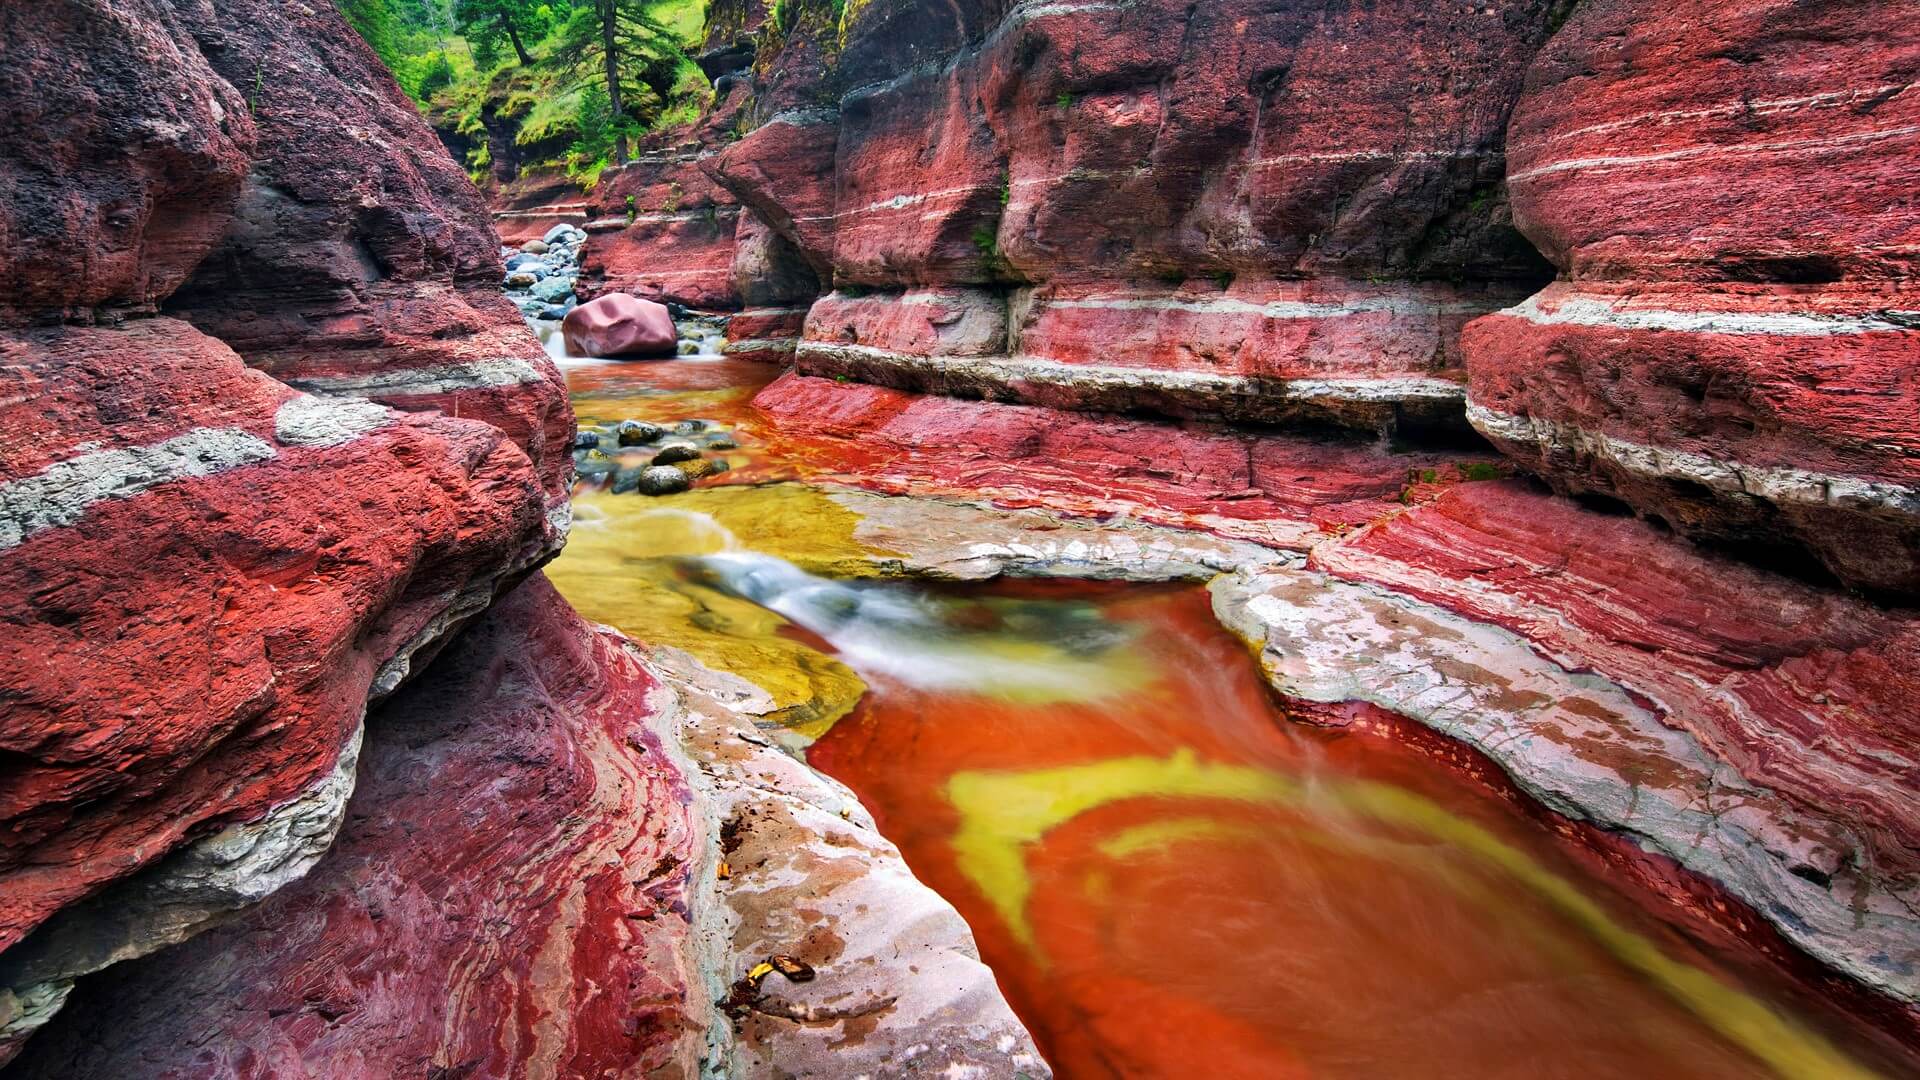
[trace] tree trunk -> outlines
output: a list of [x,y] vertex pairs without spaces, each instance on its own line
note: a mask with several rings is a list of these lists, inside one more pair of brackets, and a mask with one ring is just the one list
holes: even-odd
[[513,20],[509,17],[503,16],[501,22],[506,34],[510,41],[515,52],[518,62],[523,66],[531,66],[533,61],[523,44]]
[[624,127],[624,105],[620,89],[618,45],[616,41],[617,21],[617,0],[597,0],[596,5],[601,27],[604,58],[604,71],[612,121],[618,129],[614,151],[616,164],[626,164],[629,158],[628,145]]

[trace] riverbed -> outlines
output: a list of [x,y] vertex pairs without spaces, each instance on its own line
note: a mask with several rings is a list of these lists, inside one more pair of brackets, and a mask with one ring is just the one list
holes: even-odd
[[918,875],[961,911],[1008,998],[1062,1077],[1867,1076],[1899,1071],[1878,1039],[1772,966],[1711,942],[1685,915],[1609,876],[1589,836],[1514,792],[1485,761],[1422,730],[1367,723],[1336,730],[1293,721],[1271,694],[1246,645],[1218,625],[1201,584],[1059,580],[953,583],[899,575],[902,560],[857,538],[860,515],[819,466],[836,448],[802,444],[758,417],[751,398],[779,371],[710,354],[656,362],[563,361],[581,423],[709,421],[734,433],[726,471],[681,494],[650,498],[584,482],[576,492],[573,539],[549,575],[583,614],[756,683],[772,698],[760,721],[768,736],[856,792]]

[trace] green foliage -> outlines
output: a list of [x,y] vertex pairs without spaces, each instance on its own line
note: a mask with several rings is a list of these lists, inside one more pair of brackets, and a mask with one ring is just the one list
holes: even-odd
[[398,28],[394,14],[387,0],[339,0],[339,8],[350,25],[372,48],[381,61],[391,68],[403,55],[398,35]]
[[530,0],[457,0],[452,11],[457,32],[472,46],[475,63],[482,67],[493,67],[509,49],[517,62],[528,64],[532,58],[526,51],[527,43],[538,40],[547,31],[550,8]]
[[434,94],[452,85],[455,75],[453,67],[444,51],[435,51],[427,58],[419,81],[414,91],[415,99],[422,100],[429,98]]
[[[711,86],[689,55],[703,34],[708,0],[335,0],[435,126],[481,143],[465,156],[474,176],[483,178],[492,162],[487,142],[498,148],[503,135],[521,147],[540,147],[526,164],[562,169],[590,187],[613,157],[622,138],[630,145],[650,132],[696,122],[712,99]],[[621,106],[615,115],[605,77],[606,18],[611,18]]]

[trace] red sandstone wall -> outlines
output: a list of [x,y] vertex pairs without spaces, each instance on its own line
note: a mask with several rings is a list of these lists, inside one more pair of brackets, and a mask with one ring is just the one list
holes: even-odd
[[563,531],[572,418],[556,373],[499,290],[496,246],[477,195],[334,7],[226,0],[195,4],[62,2],[0,6],[0,251],[0,682],[0,1061],[57,1008],[75,977],[181,939],[303,874],[325,850],[345,811],[364,710],[426,662],[453,631],[557,548]]
[[1563,280],[1523,304],[1472,324],[1466,335],[1474,423],[1504,450],[1566,491],[1607,494],[1691,537],[1780,550],[1783,560],[1861,587],[1913,595],[1920,586],[1920,325],[1906,313],[1920,308],[1914,281],[1920,229],[1911,194],[1920,187],[1920,101],[1911,84],[1920,60],[1920,25],[1898,5],[1855,2],[1813,4],[1585,2],[1534,64],[1511,126],[1509,179],[1518,225],[1561,268]]
[[[1558,6],[1524,1],[1441,13],[1411,2],[1329,11],[1318,5],[1040,4],[942,6],[884,0],[861,7],[841,24],[803,4],[786,32],[766,34],[754,110],[765,122],[711,165],[714,174],[837,286],[883,292],[976,287],[974,318],[999,320],[1007,330],[996,352],[948,354],[904,345],[883,324],[846,319],[859,297],[837,306],[830,338],[808,332],[797,353],[800,369],[957,393],[1007,395],[1074,407],[1133,408],[1268,420],[1314,419],[1373,426],[1458,414],[1463,374],[1457,332],[1466,319],[1516,301],[1545,268],[1508,223],[1504,189],[1504,126],[1527,63],[1547,35]],[[1389,53],[1396,63],[1355,65],[1354,56]]]

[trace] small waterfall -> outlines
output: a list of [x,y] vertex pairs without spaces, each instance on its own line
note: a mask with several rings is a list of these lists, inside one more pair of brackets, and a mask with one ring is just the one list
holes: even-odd
[[885,680],[924,690],[983,694],[1031,703],[1094,700],[1138,688],[1147,673],[1130,649],[1135,631],[1106,620],[1093,605],[1072,601],[1035,601],[998,597],[962,598],[903,583],[834,580],[814,575],[780,558],[749,551],[729,551],[688,560],[689,569],[704,582],[776,613],[827,641],[847,664],[870,680]]

